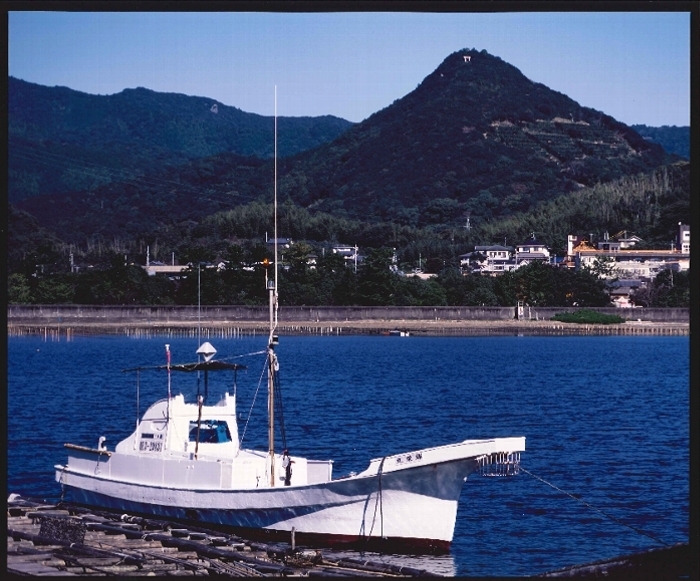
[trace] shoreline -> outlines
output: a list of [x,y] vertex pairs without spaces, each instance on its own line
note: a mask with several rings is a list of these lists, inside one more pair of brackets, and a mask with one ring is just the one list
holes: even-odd
[[[687,336],[691,333],[689,323],[658,322],[638,320],[615,324],[580,324],[546,320],[434,320],[377,319],[312,322],[280,323],[277,328],[277,335],[327,336],[342,335],[388,335],[393,331],[403,332],[405,336],[554,336],[577,335],[674,335]],[[8,336],[32,336],[59,337],[107,335],[123,335],[133,337],[166,336],[175,337],[199,336],[200,332],[203,337],[234,337],[252,335],[268,335],[269,323],[261,321],[210,320],[200,322],[187,321],[147,322],[103,321],[84,322],[77,320],[62,322],[7,322]]]

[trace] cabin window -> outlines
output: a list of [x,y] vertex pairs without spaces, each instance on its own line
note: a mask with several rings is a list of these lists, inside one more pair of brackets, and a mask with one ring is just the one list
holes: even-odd
[[[231,435],[226,421],[220,420],[204,420],[200,422],[199,431],[199,443],[223,443],[232,441]],[[190,421],[189,426],[189,441],[193,442],[197,441],[197,433],[198,425],[196,421]]]

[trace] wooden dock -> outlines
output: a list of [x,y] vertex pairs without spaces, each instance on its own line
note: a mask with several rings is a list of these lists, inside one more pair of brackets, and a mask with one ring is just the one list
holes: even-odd
[[684,581],[699,579],[698,558],[697,552],[692,549],[689,543],[679,543],[672,546],[652,549],[645,552],[608,559],[582,565],[573,566],[541,574],[536,577],[540,578],[606,579],[608,581]]
[[[12,576],[48,577],[63,576],[160,576],[299,577],[376,577],[384,578],[431,577],[441,576],[425,570],[356,558],[283,544],[271,545],[249,541],[236,536],[197,527],[184,528],[175,523],[87,509],[69,505],[54,505],[10,495],[7,505],[7,572]],[[536,578],[604,578],[610,581],[646,581],[698,579],[698,556],[686,542],[674,546],[542,573]]]
[[293,547],[286,544],[271,545],[249,541],[236,536],[198,527],[185,528],[175,523],[86,509],[69,505],[54,505],[10,495],[7,510],[7,572],[13,576],[201,576],[216,575],[246,577],[312,577],[316,576],[409,577],[438,576],[425,570],[355,558],[335,556],[330,552]]

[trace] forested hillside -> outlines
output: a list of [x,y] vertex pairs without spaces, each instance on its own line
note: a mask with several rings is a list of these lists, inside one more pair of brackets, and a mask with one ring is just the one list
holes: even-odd
[[[680,162],[646,174],[640,174],[579,190],[540,205],[532,211],[520,213],[467,228],[442,226],[418,227],[387,222],[372,223],[344,218],[330,213],[308,211],[289,202],[281,204],[278,211],[278,228],[281,236],[308,242],[311,250],[322,255],[334,243],[356,244],[364,248],[394,247],[402,265],[408,269],[418,266],[419,257],[447,265],[457,265],[459,255],[471,250],[475,245],[508,243],[512,245],[527,239],[533,232],[559,256],[565,252],[567,234],[578,233],[602,235],[605,231],[612,233],[627,229],[643,238],[647,247],[665,248],[675,236],[678,222],[690,223],[690,163]],[[85,243],[71,245],[57,240],[31,216],[11,206],[8,219],[9,232],[8,263],[11,272],[20,271],[32,273],[38,263],[49,265],[56,263],[57,271],[68,269],[68,254],[72,251],[78,261],[96,264],[116,254],[128,256],[131,262],[144,265],[146,246],[150,246],[151,260],[169,260],[174,254],[178,263],[225,259],[243,249],[259,248],[253,260],[260,260],[265,254],[264,240],[274,229],[271,203],[252,202],[211,214],[197,221],[192,220],[158,228],[139,238],[91,236]]]
[[[461,227],[468,221],[474,226],[521,212],[580,188],[653,169],[671,160],[661,147],[646,140],[629,127],[524,77],[516,68],[483,51],[467,50],[452,54],[410,94],[345,131],[329,144],[279,160],[279,198],[312,212],[322,211],[342,218],[415,227]],[[222,107],[214,114],[209,99],[155,94],[140,88],[109,97],[116,105],[100,100],[96,110],[80,115],[80,99],[71,93],[64,101],[70,105],[70,115],[62,110],[61,99],[54,102],[59,110],[39,125],[54,127],[45,140],[75,148],[76,123],[83,123],[80,135],[90,135],[92,152],[116,151],[112,161],[121,167],[121,175],[99,166],[115,182],[101,185],[92,173],[71,166],[72,157],[44,157],[62,167],[53,174],[96,182],[63,194],[34,195],[17,204],[64,240],[76,244],[95,236],[132,238],[253,201],[270,202],[272,185],[272,161],[260,161],[273,145],[271,120]],[[160,102],[149,129],[153,136],[144,144],[144,134],[125,112],[117,119],[109,111],[137,108],[142,119],[146,97],[151,106]],[[35,125],[25,121],[32,116],[25,111],[21,116],[11,115],[11,136],[37,139]],[[210,147],[232,147],[232,140],[245,145],[253,157],[230,153],[184,161],[184,156],[205,155]],[[142,154],[150,168],[133,169],[120,156]],[[233,137],[222,130],[219,122],[229,117],[238,119]],[[252,121],[271,124],[267,133],[250,129]],[[158,162],[159,151],[168,146],[169,161]],[[11,162],[11,190],[19,179]],[[289,142],[295,132],[287,131],[287,153],[293,149]],[[11,142],[10,151],[27,151]],[[182,164],[170,163],[176,153]]]
[[669,159],[661,147],[645,140],[633,130],[601,112],[583,107],[568,97],[527,79],[518,69],[485,51],[466,50],[453,53],[411,93],[354,127],[326,146],[282,161],[280,191],[301,206],[350,217],[365,217],[418,226],[434,224],[464,224],[469,215],[473,224],[532,209],[540,203],[586,186],[653,169]]
[[[516,298],[512,284],[545,273],[530,269],[497,282],[460,277],[459,256],[483,244],[515,245],[534,235],[561,257],[569,234],[633,232],[650,248],[667,248],[680,222],[690,224],[690,164],[619,122],[523,76],[519,70],[487,52],[466,49],[451,55],[412,92],[355,126],[336,118],[278,119],[281,157],[278,161],[278,234],[296,242],[285,255],[285,280],[295,304],[508,304]],[[140,88],[99,99],[62,88],[48,89],[11,79],[9,185],[18,202],[9,206],[8,253],[9,286],[17,302],[182,303],[192,300],[192,277],[178,282],[159,277],[143,278],[146,259],[180,263],[225,262],[225,271],[215,276],[208,269],[208,302],[260,304],[266,293],[259,286],[260,264],[270,253],[265,240],[275,234],[272,206],[274,188],[273,119],[244,113],[204,98],[160,94]],[[570,296],[547,299],[567,303],[578,287],[587,288],[589,305],[606,302],[602,281],[571,277],[558,283]],[[357,244],[366,258],[357,274],[331,253],[333,244]],[[386,279],[387,260],[396,259],[391,269],[408,272],[418,267],[441,275],[433,282]],[[319,269],[310,273],[306,260],[309,253],[318,257]]]
[[646,139],[660,145],[669,153],[677,155],[687,160],[690,160],[690,126],[684,126],[681,127],[675,126],[650,127],[645,125],[632,125],[631,127]]
[[[111,182],[136,181],[155,171],[221,153],[231,153],[245,157],[272,158],[274,150],[274,119],[227,106],[208,98],[156,92],[144,88],[128,89],[113,95],[92,95],[62,87],[46,87],[10,77],[8,86],[9,200],[15,202],[32,196],[91,190]],[[278,146],[280,156],[292,155],[330,141],[352,126],[351,122],[333,116],[278,118]]]

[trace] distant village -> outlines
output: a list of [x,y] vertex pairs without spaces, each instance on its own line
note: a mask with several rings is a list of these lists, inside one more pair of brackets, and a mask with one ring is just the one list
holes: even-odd
[[648,250],[643,248],[643,240],[624,231],[611,236],[607,233],[594,244],[592,234],[587,237],[576,235],[568,235],[566,256],[560,257],[552,255],[548,247],[536,240],[534,235],[528,240],[513,247],[496,245],[475,247],[474,251],[460,256],[460,262],[463,272],[478,272],[491,275],[496,275],[519,268],[534,261],[545,262],[566,268],[593,268],[597,261],[604,260],[607,268],[600,275],[611,280],[611,300],[617,307],[631,307],[630,294],[638,288],[642,288],[663,270],[684,271],[690,269],[690,226],[679,223],[675,241],[669,244],[669,250]]
[[[549,247],[537,240],[534,234],[527,240],[515,246],[495,245],[476,245],[473,251],[459,256],[462,274],[477,273],[494,276],[518,269],[534,261],[545,262],[559,267],[572,269],[585,268],[593,269],[597,263],[603,262],[605,268],[601,269],[600,276],[610,279],[610,295],[614,305],[622,308],[633,307],[630,296],[635,290],[643,288],[661,272],[667,270],[681,272],[690,269],[690,226],[679,222],[676,237],[667,250],[652,250],[643,248],[644,240],[625,231],[612,235],[605,233],[601,240],[593,241],[593,235],[568,235],[566,256],[557,256],[552,254]],[[167,265],[162,262],[150,261],[147,253],[145,269],[149,275],[162,274],[175,278],[192,265]],[[331,252],[342,257],[347,265],[356,269],[363,259],[357,246],[334,245]],[[419,268],[412,272],[399,272],[396,255],[391,269],[400,274],[427,279],[438,275],[425,273]],[[283,252],[295,242],[288,238],[266,240],[271,249],[276,243]],[[311,254],[306,258],[310,268],[316,268],[317,255]],[[226,263],[206,264],[206,267],[224,269]]]

